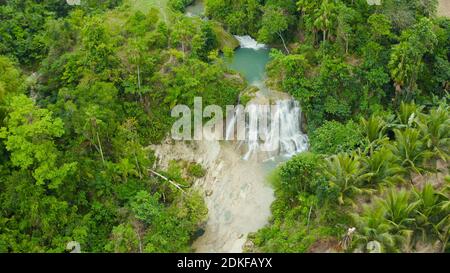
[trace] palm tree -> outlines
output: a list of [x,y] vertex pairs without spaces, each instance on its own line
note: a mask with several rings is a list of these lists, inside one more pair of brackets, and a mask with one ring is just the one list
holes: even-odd
[[363,211],[361,215],[355,214],[352,215],[357,231],[355,235],[354,246],[360,248],[365,246],[370,242],[376,242],[381,245],[383,251],[388,252],[410,251],[415,242],[417,231],[422,231],[422,241],[430,241],[430,235],[439,240],[442,247],[441,251],[445,251],[450,235],[449,231],[450,225],[450,209],[449,198],[447,193],[448,187],[442,191],[435,190],[430,184],[426,184],[422,190],[414,189],[412,196],[410,191],[402,190],[398,191],[392,190],[386,195],[385,199],[379,199],[371,206],[364,206]]
[[419,117],[418,124],[421,131],[426,140],[426,146],[435,153],[435,155],[439,157],[443,160],[447,162],[449,157],[450,137],[450,119],[449,114],[448,107],[442,105],[436,109],[432,109],[428,115],[420,115]]
[[306,30],[312,31],[314,35],[314,42],[316,42],[317,33],[317,29],[315,25],[316,16],[315,12],[319,7],[321,3],[318,1],[302,0],[298,0],[297,3],[297,7],[301,14],[302,20],[304,23]]
[[429,220],[434,216],[441,212],[445,208],[444,203],[450,199],[442,192],[436,191],[430,183],[426,183],[422,190],[414,189],[413,193],[414,193],[418,201],[419,201],[417,209],[417,213],[421,216]]
[[426,169],[423,166],[426,160],[432,156],[432,153],[426,150],[423,142],[420,138],[420,131],[412,128],[408,128],[404,130],[394,130],[396,141],[392,143],[387,146],[397,158],[399,162],[400,166],[404,167],[408,171],[413,171],[420,174]]
[[424,240],[428,234],[437,236],[443,247],[443,252],[447,244],[450,233],[449,234],[450,222],[450,207],[448,207],[449,197],[445,193],[446,188],[441,192],[435,190],[431,184],[427,183],[421,191],[414,189],[415,196],[418,201],[415,211],[416,215],[416,224],[418,229],[422,231],[422,236]]
[[362,164],[364,168],[365,173],[370,173],[371,175],[367,177],[366,181],[367,185],[373,188],[380,185],[385,184],[395,184],[403,181],[402,175],[400,174],[404,173],[404,169],[396,163],[395,157],[389,149],[383,147],[379,150],[374,152],[369,156],[362,158]]
[[363,193],[368,191],[359,187],[362,181],[372,174],[363,174],[363,168],[361,168],[360,157],[355,153],[352,155],[341,153],[342,154],[335,155],[327,159],[324,171],[325,176],[328,180],[331,188],[337,189],[339,193],[338,200],[339,204],[353,203],[351,199],[355,194]]
[[399,128],[411,127],[415,127],[416,123],[417,117],[422,111],[423,110],[423,106],[419,106],[414,103],[406,103],[402,102],[400,106],[399,110],[397,113],[397,120],[399,123]]
[[362,215],[354,214],[352,216],[356,226],[356,232],[354,240],[354,247],[365,248],[369,242],[378,242],[382,247],[381,252],[400,252],[400,246],[407,240],[402,234],[395,234],[390,232],[391,226],[385,217],[386,213],[386,209],[378,202],[373,206],[365,206]]
[[450,214],[448,210],[446,215],[441,221],[436,224],[433,224],[433,228],[439,239],[441,243],[442,249],[441,247],[441,252],[445,252],[448,246],[448,244],[450,236]]
[[314,26],[323,31],[323,41],[326,42],[328,36],[327,35],[329,29],[333,26],[334,16],[334,9],[335,7],[333,2],[329,2],[328,0],[324,0],[321,5],[316,15],[316,18],[314,22]]
[[387,193],[386,199],[380,201],[382,206],[386,211],[385,215],[387,220],[392,227],[393,231],[398,233],[401,232],[410,231],[411,226],[415,223],[414,212],[417,206],[418,206],[418,202],[410,202],[411,197],[409,192],[405,190],[396,191],[392,190]]
[[370,148],[371,147],[377,144],[385,142],[387,139],[385,134],[386,132],[387,124],[381,117],[373,115],[368,119],[367,120],[363,118],[362,118],[360,123],[364,134],[366,138],[369,143]]

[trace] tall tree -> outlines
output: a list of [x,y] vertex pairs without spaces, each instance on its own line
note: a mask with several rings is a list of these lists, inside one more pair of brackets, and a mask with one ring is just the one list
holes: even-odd
[[323,0],[320,7],[318,11],[316,11],[316,18],[314,22],[315,27],[322,31],[323,35],[323,42],[326,42],[329,36],[329,33],[336,19],[336,12],[335,10],[336,6],[333,1],[325,0]]
[[63,123],[61,119],[52,117],[52,113],[46,109],[41,109],[35,106],[32,100],[23,95],[20,95],[13,98],[10,106],[12,110],[9,114],[6,125],[7,126],[0,129],[0,138],[5,139],[6,148],[11,154],[11,160],[13,165],[23,170],[31,170],[38,185],[48,184],[48,187],[54,189],[59,187],[67,176],[75,169],[77,163],[60,163],[60,153],[57,148],[55,141],[56,138],[60,137],[64,134]]
[[264,42],[272,42],[274,39],[274,37],[278,37],[282,42],[285,49],[288,54],[290,53],[285,40],[282,34],[287,30],[289,26],[288,15],[280,7],[269,6],[264,9],[264,14],[262,20],[262,26],[259,32],[259,39]]
[[401,42],[393,48],[389,65],[391,75],[395,82],[396,90],[399,94],[405,89],[409,92],[415,91],[417,87],[417,80],[424,64],[424,55],[433,51],[434,46],[437,44],[437,38],[433,30],[433,25],[430,19],[426,18],[422,18],[413,28],[402,33]]

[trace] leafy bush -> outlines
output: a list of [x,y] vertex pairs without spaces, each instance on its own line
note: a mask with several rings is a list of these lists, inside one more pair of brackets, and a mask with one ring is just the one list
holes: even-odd
[[354,222],[357,228],[356,239],[353,243],[353,249],[358,248],[363,251],[371,251],[366,248],[370,242],[379,244],[379,249],[375,251],[388,252],[396,252],[413,251],[418,247],[420,248],[424,241],[431,241],[435,246],[440,246],[443,252],[448,246],[448,241],[449,237],[448,232],[450,226],[449,217],[449,196],[445,189],[441,191],[434,189],[432,185],[427,182],[421,190],[416,188],[408,191],[391,189],[385,197],[376,200],[374,204],[370,206],[364,206],[362,214],[353,214]]
[[279,167],[278,173],[279,179],[276,180],[275,187],[277,190],[287,194],[288,196],[295,197],[298,193],[303,192],[314,194],[316,192],[319,177],[318,170],[321,163],[321,157],[312,153],[301,153]]
[[189,175],[191,175],[195,177],[200,178],[204,177],[206,174],[206,170],[199,164],[195,163],[191,163],[188,167],[188,171]]
[[334,154],[351,151],[358,147],[361,143],[363,139],[360,127],[355,122],[351,121],[346,124],[341,123],[336,121],[328,121],[319,128],[311,133],[310,139],[311,149],[314,153],[323,154]]
[[184,12],[186,7],[193,3],[196,0],[169,0],[168,2],[168,6],[174,10],[176,11],[183,12]]

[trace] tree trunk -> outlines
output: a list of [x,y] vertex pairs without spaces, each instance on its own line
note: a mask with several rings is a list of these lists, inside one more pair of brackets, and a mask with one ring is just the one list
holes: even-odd
[[150,169],[149,170],[150,172],[155,175],[163,179],[171,184],[181,191],[181,192],[185,194],[186,192],[182,189],[180,185],[166,177],[162,175],[157,172]]
[[349,43],[348,39],[345,40],[346,48],[346,54],[348,54],[349,48]]
[[280,32],[276,33],[278,34],[282,41],[284,47],[288,55],[289,53],[290,55],[290,52],[286,45],[285,41],[281,33]]
[[99,146],[99,150],[102,160],[103,164],[105,163],[104,156],[101,143],[98,132],[96,132],[96,135]]
[[138,74],[137,72],[138,76],[137,74],[138,78],[138,89],[140,92],[141,87],[140,72],[140,67],[138,64],[137,69]]
[[141,92],[141,86],[140,71],[140,67],[139,65],[137,66],[138,74],[137,72],[138,76],[138,93],[140,98],[141,104],[143,100]]
[[139,162],[136,155],[136,152],[134,152],[134,156],[136,165],[138,169],[140,179],[142,179],[142,174]]
[[139,251],[139,253],[143,253],[142,246],[141,237],[138,230],[137,232],[136,230],[136,233],[138,237]]
[[313,206],[312,204],[309,210],[307,222],[307,230],[309,230],[309,227],[311,216]]
[[318,37],[317,39],[318,34],[317,36],[317,31],[315,28],[313,32],[314,34],[314,46],[316,47],[318,43]]

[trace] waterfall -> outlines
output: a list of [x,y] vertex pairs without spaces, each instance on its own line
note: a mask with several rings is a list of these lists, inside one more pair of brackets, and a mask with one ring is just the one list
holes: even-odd
[[[243,158],[245,160],[249,160],[254,157],[267,159],[280,156],[285,158],[289,158],[296,154],[306,151],[308,148],[308,136],[301,131],[302,115],[301,107],[296,100],[278,100],[275,105],[271,106],[263,104],[258,104],[250,103],[243,112],[239,107],[228,122],[226,129],[225,140],[233,140],[237,139],[237,147],[245,147]],[[240,139],[236,134],[240,121],[245,122],[243,126],[245,129],[245,139]]]
[[268,47],[264,44],[261,44],[259,43],[251,37],[247,35],[243,36],[239,36],[235,35],[235,37],[239,42],[241,48],[245,48],[257,50],[264,49]]
[[[225,140],[237,140],[237,148],[243,148],[243,160],[249,160],[254,157],[258,159],[264,159],[280,157],[289,158],[308,149],[308,136],[302,132],[302,111],[299,103],[286,94],[270,90],[264,83],[264,75],[249,83],[260,90],[252,101],[250,101],[245,109],[237,107],[231,119],[227,121],[225,136]],[[248,49],[257,51],[263,49],[267,49],[266,45],[259,43],[249,36],[235,36],[240,43],[240,48],[248,51]],[[245,138],[242,134],[237,137],[236,132],[238,127],[245,129]],[[246,69],[256,69],[258,68],[246,65]],[[274,101],[273,105],[269,104]]]
[[[248,111],[248,121],[246,125],[246,134],[247,152],[244,157],[244,160],[248,160],[254,152],[258,151],[259,147],[259,129],[258,122],[260,118],[267,118],[263,113],[267,113],[261,110],[265,108],[258,106],[260,105],[250,104]],[[265,131],[260,133],[267,135],[267,130],[261,129]]]
[[280,137],[281,151],[282,155],[289,157],[299,153],[303,152],[308,149],[308,139],[307,135],[302,132],[302,113],[300,105],[298,101],[293,100],[285,101],[278,101],[279,108],[279,113],[277,121],[280,123]]
[[[204,141],[198,142],[200,146],[189,151],[181,148],[178,153],[184,157],[186,161],[207,162],[205,166],[208,171],[204,179],[202,187],[209,193],[205,199],[209,212],[209,216],[205,229],[205,233],[195,241],[193,247],[198,253],[219,252],[235,253],[243,250],[248,234],[254,232],[267,225],[271,214],[270,208],[274,198],[274,192],[267,182],[267,175],[275,169],[277,165],[289,159],[292,155],[305,151],[308,147],[308,137],[301,131],[302,115],[300,104],[287,94],[271,90],[265,84],[265,67],[269,59],[269,48],[258,43],[249,36],[237,37],[241,44],[241,48],[237,49],[234,55],[231,69],[240,72],[252,87],[246,95],[252,97],[246,106],[240,105],[227,109],[223,135],[227,143]],[[172,151],[168,152],[163,150],[157,154],[174,155]],[[172,160],[166,157],[166,165]]]

